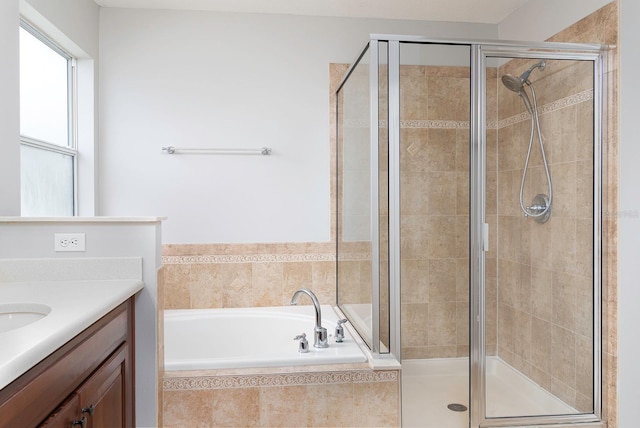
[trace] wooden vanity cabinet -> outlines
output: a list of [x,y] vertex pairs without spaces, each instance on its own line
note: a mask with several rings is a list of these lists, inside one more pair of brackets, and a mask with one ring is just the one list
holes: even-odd
[[103,428],[112,427],[128,427],[126,417],[127,413],[125,399],[126,357],[129,347],[124,343],[98,370],[77,391],[82,414],[88,421],[87,427]]
[[78,419],[77,415],[81,412],[78,395],[73,395],[71,399],[68,400],[53,413],[49,417],[49,418],[41,425],[48,428],[59,427],[72,427]]
[[134,389],[133,384],[134,338],[133,334],[134,316],[134,304],[131,298],[102,318],[9,385],[0,391],[0,427],[97,428],[134,427]]

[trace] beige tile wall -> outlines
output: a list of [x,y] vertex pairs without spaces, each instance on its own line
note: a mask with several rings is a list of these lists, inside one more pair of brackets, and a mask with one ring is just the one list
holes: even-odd
[[[543,113],[540,120],[554,187],[552,219],[542,225],[523,217],[519,209],[518,194],[530,128],[529,120],[522,120],[525,107],[517,95],[498,85],[499,115],[498,146],[498,356],[580,411],[593,411],[592,343],[593,339],[592,298],[592,212],[593,102],[588,90],[592,87],[593,75],[588,63],[548,61],[546,69],[531,75]],[[563,32],[553,41],[616,42],[610,38],[616,26],[614,2]],[[524,201],[527,206],[535,193],[546,193],[546,180],[538,149],[533,153],[527,177]],[[535,61],[513,60],[501,67],[499,74],[507,73],[518,74]],[[605,36],[605,32],[580,37],[582,30],[610,28],[608,38],[589,38]],[[605,287],[611,290],[612,284],[605,280]],[[609,188],[616,182],[604,184]]]
[[[401,305],[402,351],[403,359],[468,356],[468,297],[468,287],[456,287],[468,277],[468,245],[464,237],[468,236],[468,131],[469,67],[445,67],[401,66],[400,73],[401,126],[400,145],[400,176],[401,278]],[[448,122],[441,125],[438,120]]]
[[[588,63],[567,65],[547,60],[548,66],[544,71],[535,75],[534,85],[538,90],[539,107],[546,110],[552,102],[563,102],[557,110],[546,112],[539,117],[554,190],[552,216],[546,224],[539,224],[531,218],[524,218],[520,211],[519,191],[530,131],[530,120],[520,121],[498,129],[498,352],[499,356],[571,405],[583,411],[592,409],[592,372],[586,369],[592,362],[591,352],[584,352],[592,341],[591,293],[593,256],[592,251],[592,160],[592,99],[568,101],[571,97],[590,88],[593,77]],[[528,205],[537,192],[548,194],[539,148],[534,146],[525,184],[524,203]],[[499,105],[516,100],[515,110],[500,109],[506,119],[522,114],[524,106],[517,95],[499,86]],[[520,60],[501,67],[500,75],[515,67],[519,71],[525,64]]]
[[[401,245],[402,359],[468,356],[469,328],[469,241],[469,105],[470,69],[466,67],[401,66],[401,137],[400,141],[401,219]],[[487,338],[489,355],[494,355],[496,344],[496,310],[495,275],[488,277]],[[493,80],[488,79],[488,103],[495,107],[495,70]],[[495,158],[495,130],[489,130],[489,158]],[[495,168],[490,168],[488,183],[495,183]],[[488,114],[490,120],[495,120],[495,111]],[[495,217],[495,206],[487,211]],[[489,264],[496,256],[490,254]]]
[[295,243],[293,244],[241,244],[183,245],[167,244],[163,246],[164,282],[165,291],[164,308],[173,309],[239,307],[256,307],[288,305],[293,294],[297,289],[304,287],[309,288],[315,293],[322,304],[335,304],[335,246],[328,243]]

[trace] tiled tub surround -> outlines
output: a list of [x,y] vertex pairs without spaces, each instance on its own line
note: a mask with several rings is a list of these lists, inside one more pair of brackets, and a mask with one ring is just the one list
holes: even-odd
[[[373,370],[367,363],[289,368],[237,369],[163,372],[161,418],[164,427],[181,427],[197,424],[201,426],[294,426],[298,427],[333,426],[400,426],[400,377],[398,368],[387,370]],[[289,305],[292,294],[301,287],[311,288],[323,304],[335,302],[335,248],[333,244],[294,243],[288,244],[176,245],[164,245],[163,250],[162,292],[164,308],[244,307]],[[359,273],[368,262],[369,254],[355,251],[349,255],[348,265],[354,272],[352,276],[358,280],[367,281]]]
[[164,393],[164,426],[180,428],[187,426],[234,427],[241,426],[270,427],[395,427],[400,426],[399,403],[399,370],[374,371],[364,367],[345,367],[339,370],[325,366],[315,371],[296,371],[268,372],[248,374],[183,374],[176,372],[165,374],[163,387]]

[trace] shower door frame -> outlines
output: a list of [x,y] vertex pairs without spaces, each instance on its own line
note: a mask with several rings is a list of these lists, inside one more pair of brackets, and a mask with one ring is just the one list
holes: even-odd
[[[400,43],[468,46],[470,50],[470,155],[469,282],[469,383],[469,427],[496,427],[565,424],[580,426],[599,426],[602,414],[602,348],[601,317],[602,257],[601,253],[602,221],[602,161],[604,80],[607,46],[594,44],[499,41],[475,41],[429,38],[415,36],[372,34],[368,43],[342,79],[338,91],[348,79],[352,71],[365,55],[369,53],[371,170],[371,222],[372,326],[371,349],[374,359],[401,358],[400,299],[400,129]],[[486,61],[489,57],[510,58],[524,58],[593,61],[593,145],[593,398],[593,413],[565,415],[486,418],[485,287],[485,256],[489,240],[485,214],[486,196]],[[379,97],[379,46],[381,42],[388,44],[388,60],[389,218],[389,301],[390,353],[380,353],[380,276],[378,187],[379,179],[378,159],[379,127],[380,120],[378,107]]]
[[[579,424],[585,426],[600,422],[602,414],[602,336],[601,332],[602,296],[601,214],[602,210],[602,142],[604,138],[602,122],[606,46],[557,43],[522,44],[512,43],[484,43],[471,45],[471,134],[470,195],[471,199],[470,218],[470,421],[470,427],[501,427],[562,424]],[[487,417],[486,413],[485,292],[485,253],[488,249],[489,238],[485,214],[486,200],[486,58],[592,61],[593,65],[593,225],[592,233],[593,249],[593,368],[593,413],[512,417]]]

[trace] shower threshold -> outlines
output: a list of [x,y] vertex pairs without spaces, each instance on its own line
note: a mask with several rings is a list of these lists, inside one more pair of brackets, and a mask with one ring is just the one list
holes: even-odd
[[[443,358],[441,359],[406,360],[402,361],[402,425],[406,428],[467,428],[469,423],[469,411],[452,411],[447,407],[453,403],[469,406],[468,358]],[[487,357],[487,416],[522,416],[552,414],[573,414],[575,410],[525,376],[498,357]]]

